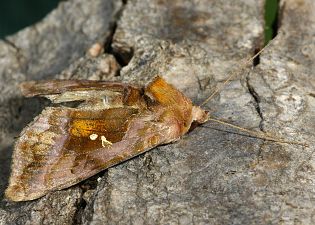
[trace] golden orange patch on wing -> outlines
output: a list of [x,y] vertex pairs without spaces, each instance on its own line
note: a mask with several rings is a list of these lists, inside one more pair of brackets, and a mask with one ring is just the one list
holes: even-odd
[[80,119],[74,119],[72,122],[70,131],[71,135],[79,137],[87,137],[94,133],[92,132],[94,131],[104,131],[105,133],[107,127],[105,121],[99,120]]

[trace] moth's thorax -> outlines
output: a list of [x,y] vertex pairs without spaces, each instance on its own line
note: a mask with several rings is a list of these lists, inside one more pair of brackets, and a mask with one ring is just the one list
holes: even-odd
[[173,86],[169,84],[163,79],[160,77],[156,77],[147,87],[145,90],[145,94],[149,97],[151,101],[148,101],[149,109],[150,107],[156,112],[161,112],[161,115],[159,117],[160,121],[161,121],[169,126],[168,135],[170,139],[176,140],[189,131],[191,127],[192,123],[196,122],[200,124],[206,122],[208,115],[208,113],[199,107],[192,104],[191,100]]

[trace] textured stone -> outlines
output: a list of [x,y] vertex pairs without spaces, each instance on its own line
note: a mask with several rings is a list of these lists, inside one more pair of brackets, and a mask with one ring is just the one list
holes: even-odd
[[[0,224],[39,224],[43,223],[62,224],[166,224],[314,224],[314,130],[315,82],[312,73],[314,65],[314,18],[315,3],[310,0],[281,0],[278,37],[261,56],[259,63],[240,71],[239,75],[205,106],[213,116],[244,127],[270,132],[285,139],[310,143],[310,148],[293,145],[274,143],[242,135],[238,131],[210,122],[194,130],[177,142],[156,148],[140,156],[105,171],[71,188],[53,193],[35,201],[22,203],[0,201]],[[199,1],[129,0],[125,5],[117,1],[76,1],[65,1],[40,23],[18,33],[0,44],[0,74],[1,79],[0,116],[0,137],[1,165],[0,194],[4,190],[9,174],[10,159],[14,138],[20,131],[48,103],[38,99],[26,100],[16,91],[18,83],[26,79],[53,78],[79,78],[117,80],[142,84],[159,73],[197,103],[201,103],[242,61],[260,48],[263,40],[263,23],[264,1]],[[103,43],[112,39],[111,47],[100,50],[100,55],[90,53],[94,43]],[[112,22],[118,22],[112,38]]]
[[315,101],[314,95],[315,79],[313,74],[315,57],[315,18],[314,14],[315,6],[314,1],[298,1],[290,0],[281,2],[282,17],[278,36],[267,51],[261,55],[259,64],[249,76],[249,84],[256,96],[258,105],[262,120],[261,126],[263,130],[271,132],[288,140],[304,142],[310,145],[306,148],[294,145],[289,145],[265,144],[260,150],[257,163],[252,168],[252,179],[260,182],[254,186],[258,194],[254,200],[260,205],[257,209],[265,214],[264,223],[282,224],[314,224],[314,198],[315,194],[314,183],[314,161]]

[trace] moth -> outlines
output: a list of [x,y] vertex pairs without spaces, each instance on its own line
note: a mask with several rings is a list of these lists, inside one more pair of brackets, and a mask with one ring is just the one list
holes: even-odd
[[107,168],[138,155],[156,146],[176,141],[182,136],[189,131],[192,126],[206,122],[208,118],[208,112],[195,105],[177,89],[167,83],[162,77],[158,76],[145,87],[139,87],[122,83],[113,83],[101,81],[75,80],[33,81],[22,83],[21,88],[23,94],[27,97],[42,96],[50,99],[53,103],[72,102],[79,102],[78,106],[74,108],[64,106],[46,107],[40,115],[35,118],[33,122],[24,129],[15,144],[13,156],[12,170],[8,187],[5,194],[8,199],[14,201],[24,201],[36,199],[52,191],[66,188],[90,177]]

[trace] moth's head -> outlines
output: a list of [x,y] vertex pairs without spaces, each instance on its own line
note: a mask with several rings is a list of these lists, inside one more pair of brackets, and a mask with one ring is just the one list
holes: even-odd
[[205,110],[204,110],[198,106],[193,106],[192,109],[192,122],[195,122],[199,124],[205,123],[208,120],[209,116],[209,112]]
[[209,112],[204,110],[198,106],[194,106],[193,104],[192,109],[192,118],[189,130],[190,131],[194,130],[197,127],[201,124],[206,123],[209,117]]

